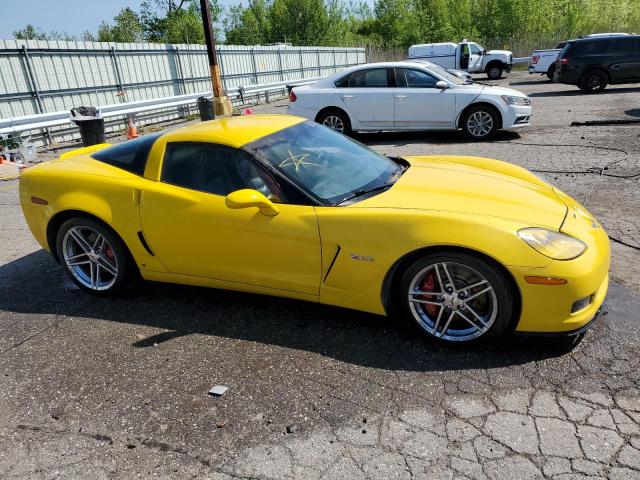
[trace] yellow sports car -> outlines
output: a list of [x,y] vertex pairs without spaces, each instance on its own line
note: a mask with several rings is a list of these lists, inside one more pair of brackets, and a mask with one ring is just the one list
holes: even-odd
[[485,158],[445,156],[385,157],[344,136],[302,118],[283,115],[257,115],[221,119],[146,136],[114,146],[98,145],[63,154],[60,159],[29,168],[20,179],[20,195],[23,212],[36,240],[58,260],[81,288],[100,296],[120,292],[138,278],[282,296],[412,319],[427,334],[446,342],[471,342],[509,332],[580,334],[589,326],[607,294],[610,253],[608,237],[598,222],[574,200],[521,167]]

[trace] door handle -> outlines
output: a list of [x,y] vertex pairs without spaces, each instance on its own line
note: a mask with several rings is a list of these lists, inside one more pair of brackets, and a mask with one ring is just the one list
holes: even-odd
[[356,96],[354,95],[342,95],[342,98],[347,99],[353,98]]
[[394,98],[401,99],[407,98],[407,95],[396,95],[396,97]]

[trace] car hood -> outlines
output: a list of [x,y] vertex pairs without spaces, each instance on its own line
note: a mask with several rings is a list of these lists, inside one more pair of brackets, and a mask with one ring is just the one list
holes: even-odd
[[391,188],[382,193],[350,205],[357,208],[386,208],[436,210],[499,217],[526,223],[533,226],[543,226],[557,230],[561,226],[567,211],[567,206],[554,191],[553,187],[525,169],[509,163],[478,157],[440,156],[403,157],[411,164],[409,168]]
[[504,55],[508,56],[512,54],[512,52],[511,51],[501,50],[489,50],[487,53],[487,54],[492,55]]

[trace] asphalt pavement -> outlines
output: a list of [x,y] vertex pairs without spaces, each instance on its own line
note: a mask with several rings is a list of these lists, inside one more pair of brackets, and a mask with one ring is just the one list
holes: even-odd
[[[382,152],[397,155],[447,153],[480,155],[501,159],[531,168],[586,204],[614,238],[610,292],[603,317],[576,348],[546,339],[511,337],[496,344],[466,348],[449,348],[427,340],[411,328],[384,317],[303,302],[201,288],[146,283],[123,299],[98,299],[82,293],[32,238],[19,209],[16,180],[0,183],[0,478],[114,478],[435,479],[640,479],[640,209],[640,125],[569,126],[574,121],[640,118],[640,85],[609,87],[602,95],[582,95],[573,87],[551,84],[542,77],[516,73],[498,82],[530,94],[534,108],[533,126],[500,134],[493,143],[469,143],[456,133],[372,133],[357,138]],[[255,107],[255,112],[284,110],[285,102]],[[216,384],[230,387],[223,396],[213,397],[206,392]]]

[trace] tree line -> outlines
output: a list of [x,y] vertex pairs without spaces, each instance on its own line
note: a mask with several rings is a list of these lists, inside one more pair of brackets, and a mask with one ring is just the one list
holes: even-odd
[[[404,47],[415,43],[459,40],[463,38],[484,39],[567,39],[594,32],[640,32],[640,0],[375,0],[373,5],[361,0],[251,0],[223,10],[217,0],[211,0],[210,5],[219,41],[229,44],[253,45],[260,44],[289,43],[294,45]],[[126,7],[109,23],[103,22],[95,33],[86,31],[80,39],[117,42],[205,43],[198,0],[145,0],[138,11]],[[18,38],[35,38],[72,39],[65,34],[54,32],[46,34],[29,25],[13,34]]]

